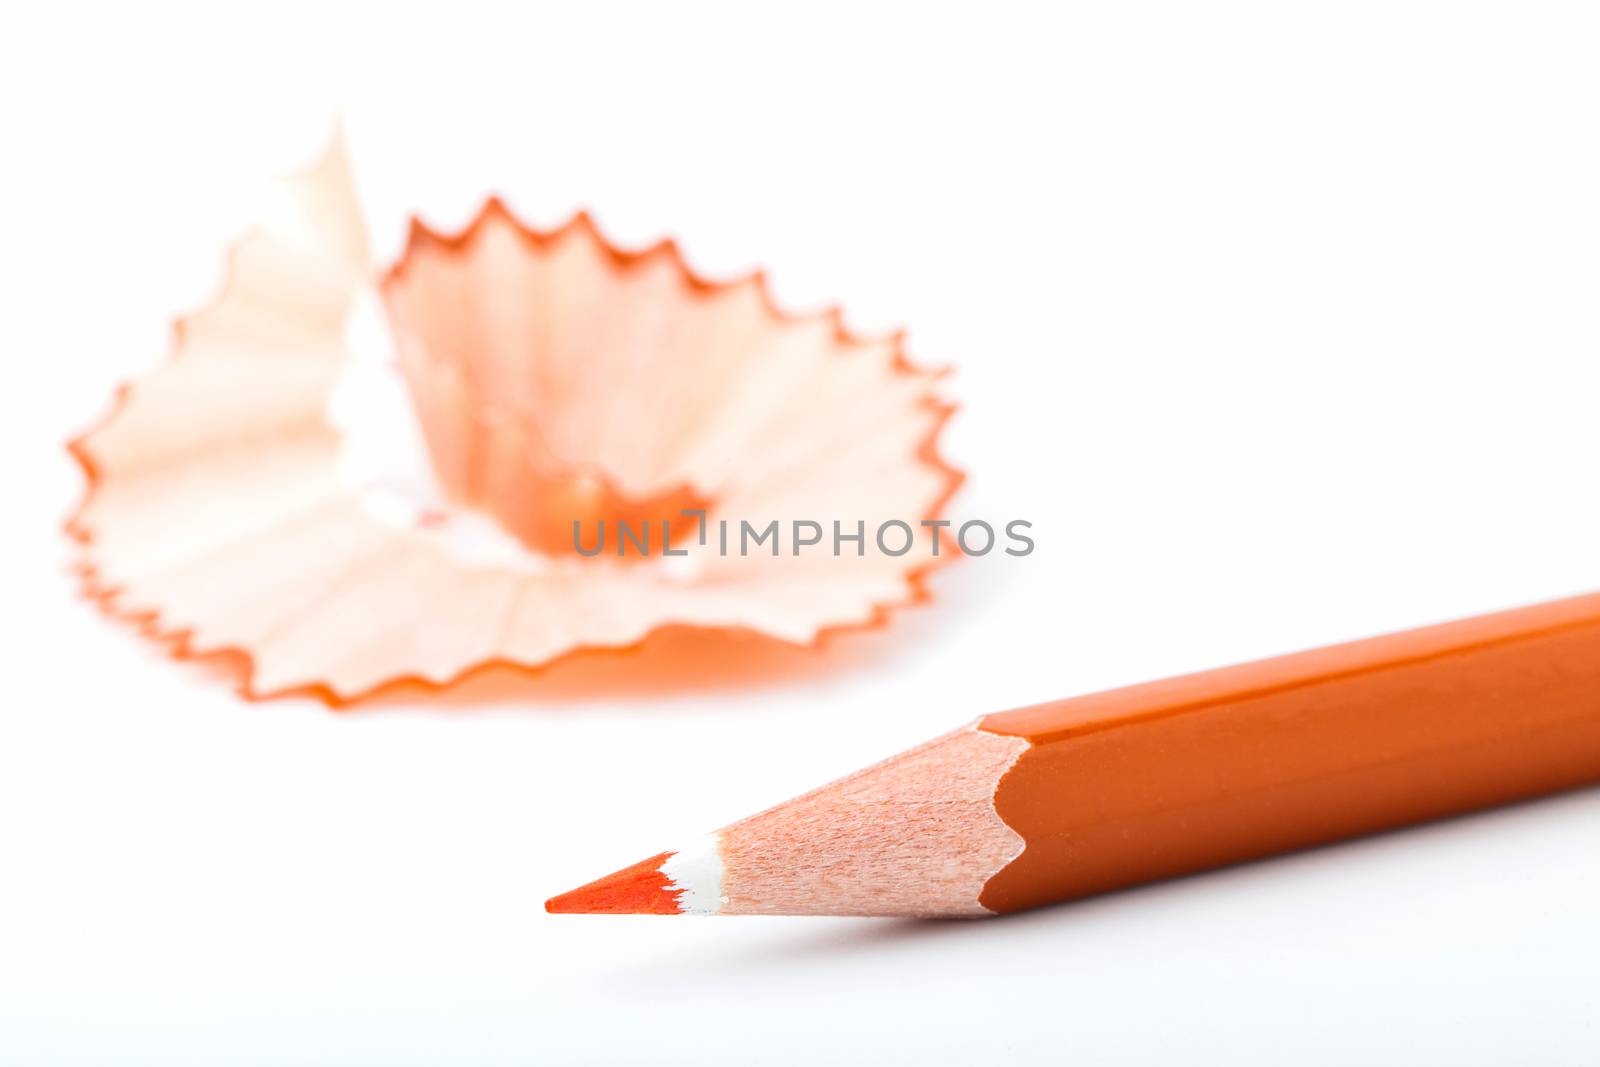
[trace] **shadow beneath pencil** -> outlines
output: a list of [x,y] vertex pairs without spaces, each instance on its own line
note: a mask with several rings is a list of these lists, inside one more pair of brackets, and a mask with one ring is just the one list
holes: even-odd
[[[853,953],[874,953],[904,946],[934,942],[957,942],[978,938],[990,938],[1001,932],[1012,934],[1022,931],[1106,920],[1106,911],[1135,906],[1131,899],[1166,884],[1161,883],[1132,890],[1000,916],[970,919],[858,918],[833,920],[825,931],[787,941],[756,946],[746,955],[750,962],[799,962],[808,958],[833,959]],[[717,921],[740,922],[739,917]]]

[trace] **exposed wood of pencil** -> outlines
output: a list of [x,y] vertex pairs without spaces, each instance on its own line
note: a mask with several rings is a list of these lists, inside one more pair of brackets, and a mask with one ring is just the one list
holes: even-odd
[[974,916],[1008,912],[1504,803],[1600,780],[1600,593],[987,716],[970,726],[731,826],[684,850],[667,852],[547,902],[552,912],[608,912]]

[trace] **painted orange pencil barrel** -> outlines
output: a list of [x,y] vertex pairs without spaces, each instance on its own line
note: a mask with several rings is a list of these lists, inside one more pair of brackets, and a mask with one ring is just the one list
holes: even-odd
[[978,725],[990,733],[1026,738],[1031,744],[1000,781],[995,810],[1027,843],[1022,854],[988,881],[979,900],[995,912],[1013,911],[1516,800],[1600,780],[1600,593],[1349,644],[986,716]]

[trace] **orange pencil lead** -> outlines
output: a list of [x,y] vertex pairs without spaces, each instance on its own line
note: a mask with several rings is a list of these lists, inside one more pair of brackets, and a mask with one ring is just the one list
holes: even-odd
[[553,914],[593,913],[614,914],[679,914],[681,910],[678,901],[682,891],[660,870],[672,853],[662,853],[548,900],[545,905],[546,911]]

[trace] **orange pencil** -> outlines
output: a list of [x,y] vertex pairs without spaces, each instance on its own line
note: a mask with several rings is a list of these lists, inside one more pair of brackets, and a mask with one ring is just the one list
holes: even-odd
[[1600,593],[996,714],[720,831],[687,849],[667,852],[546,902],[549,912],[979,916],[1015,911],[1522,799],[1600,780]]

